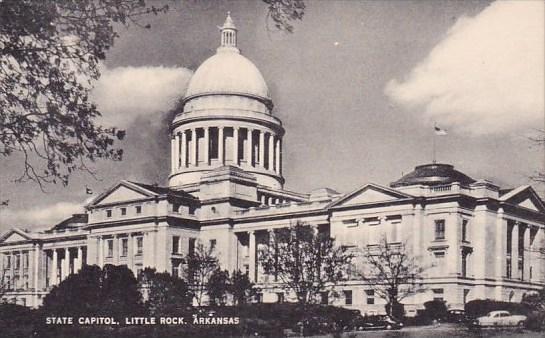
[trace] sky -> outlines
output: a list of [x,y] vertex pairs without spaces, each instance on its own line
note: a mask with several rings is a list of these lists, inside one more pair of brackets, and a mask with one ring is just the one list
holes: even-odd
[[[239,30],[238,41],[242,53],[256,64],[267,82],[275,106],[273,114],[281,119],[285,128],[283,163],[286,189],[303,192],[326,186],[345,194],[368,182],[387,185],[418,165],[432,162],[433,124],[447,130],[448,135],[437,137],[437,161],[451,164],[471,177],[489,179],[502,187],[513,187],[532,183],[528,177],[545,167],[545,151],[528,140],[545,126],[544,1],[308,1],[303,21],[294,22],[294,33],[277,32],[267,17],[266,5],[259,1],[188,1],[171,3],[169,13],[141,19],[152,28],[118,27],[119,38],[101,66],[102,74],[91,94],[103,114],[101,124],[127,129],[127,137],[119,144],[125,151],[123,162],[98,162],[93,167],[96,177],[82,172],[73,175],[68,186],[47,186],[44,194],[35,183],[13,183],[20,173],[20,163],[15,155],[0,162],[0,191],[2,200],[9,199],[9,207],[0,207],[0,232],[16,226],[29,229],[48,227],[81,210],[83,203],[93,197],[85,193],[86,185],[97,194],[123,179],[166,185],[171,155],[167,129],[172,117],[170,111],[184,94],[189,79],[198,66],[214,53],[219,44],[219,28],[229,10]],[[544,193],[545,187],[536,185],[537,192]]]

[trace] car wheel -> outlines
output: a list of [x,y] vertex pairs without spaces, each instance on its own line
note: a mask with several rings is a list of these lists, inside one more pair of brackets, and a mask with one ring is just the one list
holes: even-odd
[[524,328],[525,326],[525,325],[524,321],[520,321],[517,326],[520,328]]

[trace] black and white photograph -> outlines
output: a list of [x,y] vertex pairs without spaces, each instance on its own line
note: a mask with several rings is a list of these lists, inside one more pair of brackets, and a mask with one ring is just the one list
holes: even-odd
[[494,337],[529,338],[545,336],[545,0],[0,0],[0,338],[264,337],[371,338]]

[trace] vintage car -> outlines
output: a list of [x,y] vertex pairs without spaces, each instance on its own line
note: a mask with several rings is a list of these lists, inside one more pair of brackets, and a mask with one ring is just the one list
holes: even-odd
[[527,317],[523,315],[513,315],[506,311],[491,311],[485,316],[479,317],[474,320],[472,324],[478,327],[490,327],[509,326],[513,326],[524,327]]
[[395,320],[388,316],[361,316],[358,318],[354,318],[351,322],[345,329],[351,331],[380,330],[398,330],[402,328],[403,324]]

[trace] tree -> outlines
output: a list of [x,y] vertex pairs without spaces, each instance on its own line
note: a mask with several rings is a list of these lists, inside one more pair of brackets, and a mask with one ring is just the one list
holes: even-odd
[[42,308],[45,314],[57,316],[69,316],[73,317],[84,316],[102,316],[122,318],[127,316],[142,315],[143,307],[136,279],[130,270],[125,266],[116,266],[107,264],[103,269],[95,265],[85,266],[76,274],[69,275],[66,279],[57,285],[45,296]]
[[189,288],[187,284],[184,280],[166,273],[158,273],[154,268],[146,268],[139,277],[138,282],[140,290],[146,290],[146,298],[145,305],[150,315],[158,316],[175,314],[178,310],[184,310],[191,305],[192,296],[189,292]]
[[[99,62],[105,59],[107,50],[111,49],[118,34],[114,29],[115,25],[128,25],[132,23],[148,28],[137,21],[142,15],[162,13],[168,11],[168,6],[148,7],[144,0],[81,0],[77,1],[55,0],[44,1],[24,0],[0,0],[0,154],[6,157],[20,153],[22,160],[22,174],[15,181],[34,180],[43,189],[43,183],[61,183],[67,186],[70,174],[77,170],[89,171],[87,164],[99,159],[122,160],[122,150],[114,147],[114,141],[124,138],[125,132],[114,127],[108,128],[98,125],[96,120],[101,114],[89,96],[93,81],[99,78]],[[264,0],[268,5],[268,14],[278,28],[290,32],[294,29],[288,22],[302,18],[304,10],[303,0]]]
[[99,78],[99,64],[118,35],[114,30],[114,24],[137,23],[136,18],[144,14],[164,12],[168,7],[146,7],[144,0],[91,0],[71,1],[55,0],[49,1],[9,0],[0,2],[0,130],[0,154],[6,157],[19,152],[24,160],[23,172],[17,181],[34,180],[40,184],[61,182],[66,186],[71,173],[76,170],[88,170],[86,162],[101,159],[121,160],[123,150],[113,148],[114,139],[123,139],[124,131],[98,126],[95,121],[101,114],[90,100],[89,95],[93,81]]
[[287,228],[278,229],[270,238],[269,245],[262,247],[259,252],[259,260],[267,274],[272,275],[281,282],[285,290],[294,292],[300,304],[314,303],[318,301],[318,295],[327,288],[334,288],[335,284],[344,279],[352,257],[345,247],[339,247],[335,245],[334,239],[324,234],[320,234],[310,226],[298,221],[296,224]]
[[229,291],[233,296],[233,301],[235,305],[242,305],[246,303],[249,299],[255,295],[256,291],[254,287],[254,283],[251,282],[247,274],[238,270],[232,273]]
[[185,259],[186,261],[186,270],[185,272],[192,292],[197,302],[198,306],[202,306],[204,296],[207,290],[207,284],[212,274],[219,266],[218,260],[214,254],[214,248],[210,246],[206,246],[198,241],[193,252],[189,252]]
[[417,291],[418,281],[421,277],[422,269],[417,263],[415,257],[413,257],[407,252],[405,244],[390,244],[384,236],[378,245],[374,246],[368,246],[362,250],[361,260],[361,266],[356,270],[356,274],[366,282],[374,291],[378,296],[387,302],[386,309],[388,314],[393,317],[400,317],[396,310],[401,308],[401,300]]
[[207,291],[209,299],[211,305],[221,305],[225,304],[225,298],[229,290],[229,273],[225,270],[221,270],[219,267],[215,270],[214,270],[207,282]]

